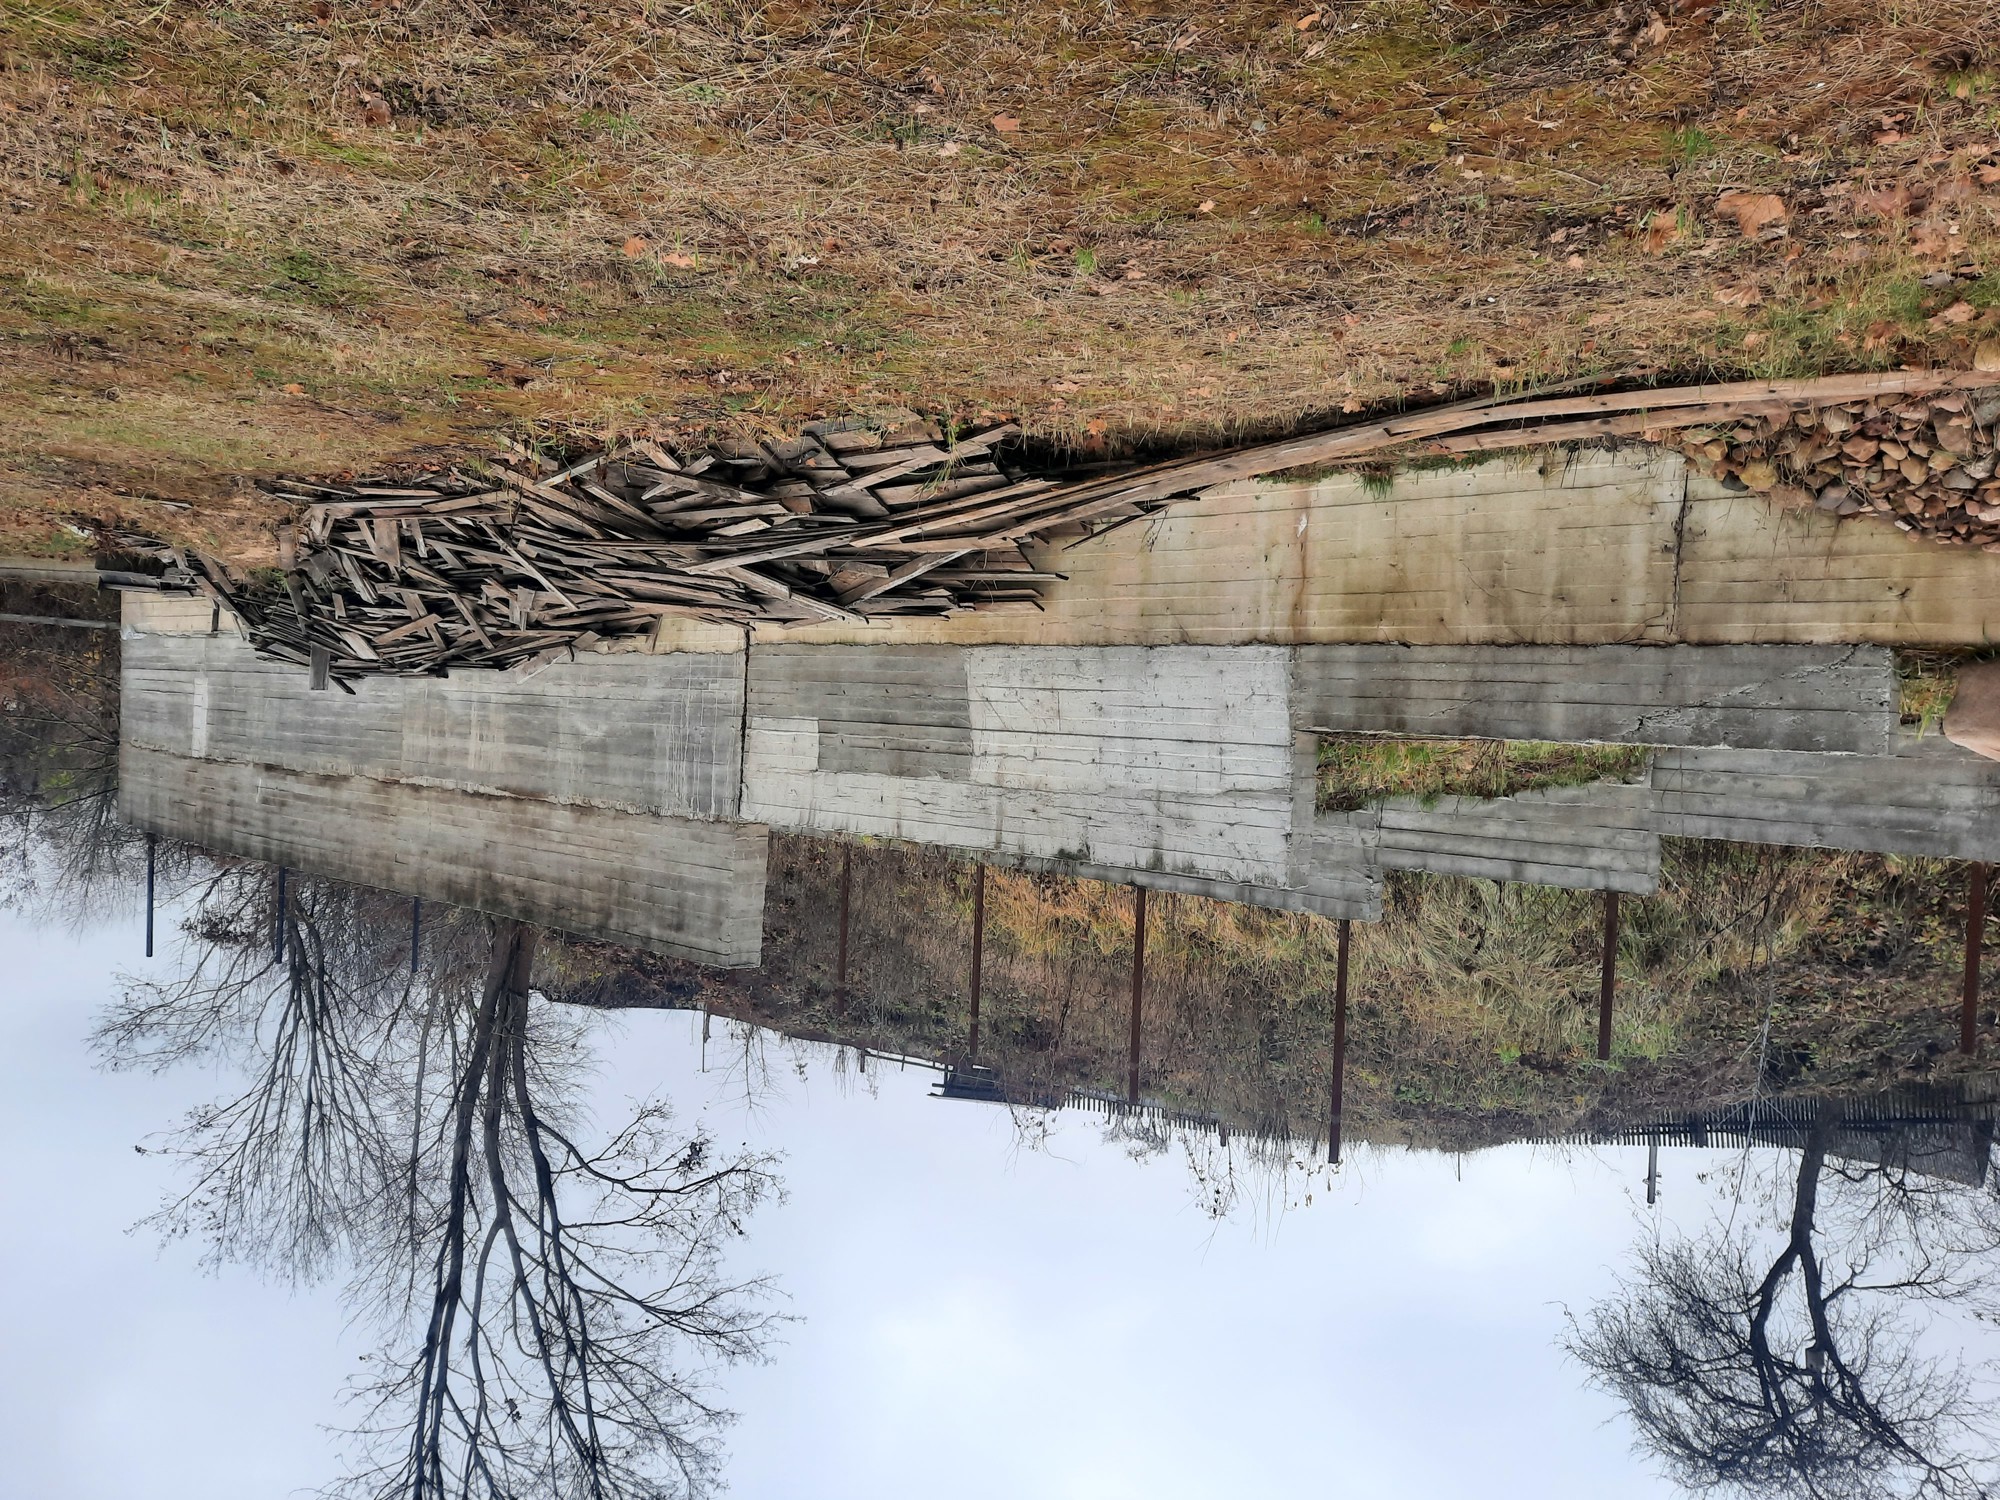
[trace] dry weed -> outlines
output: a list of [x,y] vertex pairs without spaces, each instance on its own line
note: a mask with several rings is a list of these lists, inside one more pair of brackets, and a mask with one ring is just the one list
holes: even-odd
[[[92,510],[142,520],[148,495],[195,501],[220,542],[246,549],[255,521],[221,482],[229,472],[373,467],[526,422],[588,430],[773,428],[819,413],[896,402],[954,414],[1006,409],[1063,443],[1119,450],[1235,439],[1388,398],[1606,368],[1776,372],[1964,358],[1995,330],[1995,6],[1979,1],[1767,0],[1690,11],[1660,35],[1620,32],[1610,7],[1573,0],[1371,0],[1335,9],[952,0],[900,7],[821,3],[678,5],[250,0],[136,8],[85,0],[17,0],[0,12],[0,337],[7,341],[0,484],[15,546],[49,535],[48,516]],[[1752,237],[1717,204],[1729,193],[1772,198]],[[1971,324],[1929,321],[1960,299],[1980,309]]]

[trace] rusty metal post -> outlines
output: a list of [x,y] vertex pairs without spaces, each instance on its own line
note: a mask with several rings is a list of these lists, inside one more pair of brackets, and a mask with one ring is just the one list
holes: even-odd
[[1970,866],[1960,1029],[1960,1052],[1970,1056],[1977,1051],[1978,1004],[1980,995],[1983,934],[1987,895],[1988,865],[1976,861]]
[[1338,921],[1336,983],[1329,1142],[1329,1162],[1337,1166],[1341,1161],[1344,1090],[1344,1070],[1347,1024],[1347,1001],[1351,923],[1347,918]]
[[976,1062],[980,1031],[980,1011],[985,910],[985,866],[981,863],[975,865],[970,986],[970,1010],[968,1056]]
[[1601,1061],[1609,1060],[1611,1053],[1613,1002],[1616,976],[1619,912],[1619,892],[1607,890],[1604,895],[1604,926],[1597,1047],[1597,1058]]
[[845,987],[848,978],[849,927],[852,866],[852,845],[844,845],[839,891],[839,910],[837,952],[837,983]]
[[274,962],[282,962],[284,957],[287,923],[287,892],[288,870],[281,866],[278,871],[276,898],[276,912],[274,922]]
[[1131,989],[1127,1095],[1129,1103],[1135,1104],[1139,1101],[1140,1079],[1140,1061],[1147,911],[1146,887],[1135,885],[1134,926],[1134,954]]
[[147,840],[146,912],[145,921],[145,957],[154,957],[154,943],[157,835],[148,833]]

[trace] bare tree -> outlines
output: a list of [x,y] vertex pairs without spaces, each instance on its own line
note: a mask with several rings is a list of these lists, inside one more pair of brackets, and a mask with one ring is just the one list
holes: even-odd
[[1991,1189],[1926,1180],[1902,1167],[1840,1161],[1833,1153],[1843,1116],[1837,1103],[1815,1111],[1789,1185],[1777,1182],[1786,1211],[1776,1251],[1758,1254],[1747,1233],[1725,1225],[1701,1240],[1654,1240],[1639,1252],[1637,1275],[1571,1329],[1566,1347],[1632,1413],[1643,1448],[1661,1459],[1676,1482],[1693,1491],[1820,1500],[1877,1500],[1891,1496],[1962,1500],[1990,1495],[1999,1476],[1992,1413],[1976,1372],[1958,1359],[1929,1352],[1904,1310],[1914,1301],[1957,1301],[1976,1313],[1992,1309],[1988,1283],[2000,1248],[2000,1223]]
[[400,1446],[355,1481],[360,1492],[379,1497],[667,1497],[706,1493],[717,1476],[716,1437],[727,1416],[706,1398],[702,1379],[676,1373],[677,1357],[692,1348],[708,1363],[756,1358],[772,1326],[762,1279],[732,1282],[723,1273],[720,1248],[775,1185],[768,1160],[752,1156],[718,1164],[706,1139],[675,1139],[665,1105],[648,1105],[601,1147],[581,1146],[535,1085],[529,981],[536,938],[525,926],[500,923],[488,976],[446,1090],[446,1163],[427,1233],[429,1286],[414,1353],[374,1383],[375,1435],[401,1434]]
[[[578,1118],[592,1016],[530,995],[536,934],[518,924],[458,913],[432,941],[414,978],[383,897],[310,880],[293,882],[278,954],[272,884],[262,871],[220,873],[187,922],[198,952],[186,975],[168,985],[134,985],[97,1031],[99,1051],[112,1065],[161,1067],[199,1057],[226,1057],[244,1068],[245,1086],[186,1119],[165,1145],[191,1179],[154,1220],[166,1232],[205,1239],[210,1257],[251,1260],[301,1278],[349,1265],[352,1297],[384,1329],[387,1348],[360,1386],[359,1467],[342,1490],[374,1500],[542,1495],[613,1500],[701,1495],[715,1486],[725,1414],[708,1393],[716,1366],[759,1356],[774,1324],[765,1280],[729,1278],[722,1253],[756,1205],[778,1189],[769,1158],[751,1154],[721,1160],[706,1136],[677,1134],[665,1103],[643,1104],[623,1126],[591,1145]],[[489,956],[483,985],[461,960],[474,937]]]
[[421,985],[399,928],[403,903],[380,893],[310,879],[282,881],[268,867],[228,865],[210,872],[187,922],[191,962],[170,981],[134,981],[94,1029],[93,1046],[108,1067],[160,1070],[199,1059],[235,1064],[244,1079],[241,1088],[192,1112],[159,1148],[180,1162],[188,1181],[148,1222],[167,1236],[204,1240],[209,1257],[269,1265],[296,1279],[314,1278],[362,1240],[378,1241],[395,1199],[384,1187],[406,1180],[411,1127],[406,1074],[414,1057],[421,1061],[437,1008],[463,961],[464,922],[435,922],[429,962]]

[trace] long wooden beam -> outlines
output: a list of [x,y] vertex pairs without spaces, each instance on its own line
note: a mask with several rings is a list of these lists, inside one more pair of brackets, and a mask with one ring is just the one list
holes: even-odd
[[1134,955],[1132,975],[1129,1026],[1127,1097],[1129,1103],[1135,1104],[1139,1101],[1140,1081],[1140,1064],[1145,953],[1147,922],[1147,894],[1145,886],[1134,886]]
[[839,908],[836,970],[838,985],[845,986],[848,980],[849,934],[850,902],[852,874],[852,845],[844,845],[842,852],[842,863],[839,890]]
[[986,866],[979,862],[975,867],[972,942],[970,966],[970,1007],[968,1049],[969,1060],[976,1062],[980,1035],[980,1011],[985,910]]
[[1985,918],[1989,867],[1984,862],[1973,862],[1969,869],[1967,914],[1960,1024],[1960,1053],[1970,1056],[1977,1051],[1978,1006],[1980,997],[1984,922]]
[[1338,923],[1333,1056],[1331,1075],[1331,1107],[1329,1137],[1329,1161],[1336,1166],[1341,1162],[1344,1095],[1344,1069],[1347,1033],[1347,1004],[1351,921],[1342,918]]
[[1619,892],[1608,889],[1604,894],[1604,925],[1600,983],[1600,999],[1596,1058],[1601,1061],[1608,1061],[1611,1055],[1613,1003],[1615,987],[1619,921]]

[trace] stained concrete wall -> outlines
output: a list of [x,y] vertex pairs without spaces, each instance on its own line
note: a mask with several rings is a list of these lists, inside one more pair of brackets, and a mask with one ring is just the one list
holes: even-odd
[[1865,754],[1887,754],[1897,723],[1897,686],[1892,653],[1884,647],[1768,646],[1732,647],[1427,647],[1358,645],[1297,647],[1294,657],[1292,701],[1296,727],[1332,733],[1693,746],[1729,746]]
[[737,811],[743,695],[742,657],[691,653],[666,656],[590,655],[554,664],[523,684],[492,672],[463,672],[448,678],[364,678],[353,696],[334,690],[311,692],[302,668],[259,656],[231,631],[212,636],[128,631],[124,646],[124,740],[181,755],[282,765],[319,774],[363,776],[703,818],[733,817]]
[[1428,804],[1404,797],[1356,813],[1321,815],[1321,827],[1367,830],[1374,834],[1370,853],[1380,868],[1649,895],[1659,888],[1660,840],[1652,825],[1653,794],[1649,786],[1600,783],[1578,787],[1541,790],[1498,799],[1445,797]]
[[1615,452],[1502,455],[1474,467],[1399,474],[1385,489],[1345,474],[1308,482],[1248,482],[1220,487],[1151,520],[1038,556],[1038,564],[1068,576],[1049,587],[1040,616],[970,614],[938,621],[758,628],[758,641],[1093,645],[1400,643],[1428,645],[1845,642],[1973,646],[2000,639],[2000,554],[1934,544],[1876,521],[1839,522],[1816,509],[1785,510],[1693,477],[1679,455],[1635,446]]
[[1656,755],[1652,774],[1657,829],[1676,836],[1987,861],[2000,860],[2000,766],[1933,736],[1898,738],[1891,754],[1880,756],[1824,756],[1782,751],[1674,750]]
[[402,892],[718,966],[754,966],[760,957],[768,832],[759,825],[663,817],[352,776],[328,776],[264,765],[181,756],[127,744],[120,755],[120,816],[133,826],[224,853],[296,868],[355,884]]
[[751,652],[742,814],[791,831],[888,837],[967,850],[1285,889],[1293,820],[1292,731],[1288,720],[1288,655],[1277,649],[874,648],[760,647]]

